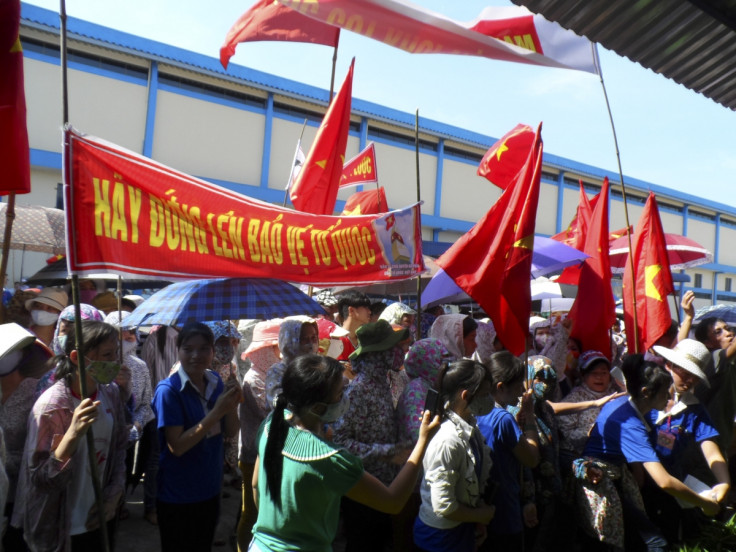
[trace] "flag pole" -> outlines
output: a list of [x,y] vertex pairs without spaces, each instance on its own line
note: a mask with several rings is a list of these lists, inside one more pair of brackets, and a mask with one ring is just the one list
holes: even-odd
[[328,101],[328,105],[331,103],[334,91],[334,86],[336,70],[336,65],[340,34],[340,27],[337,30],[337,35],[333,52],[332,64],[331,77],[329,97]]
[[291,185],[293,184],[292,177],[298,156],[299,151],[301,146],[301,142],[308,120],[305,118],[296,147],[294,156],[286,188],[282,206],[286,207],[288,196],[290,189]]
[[[15,217],[15,192],[10,192],[6,209],[6,216],[4,236],[2,248],[2,259],[0,262],[0,282],[2,282],[2,287],[4,288],[7,269],[10,244],[12,237],[12,228]],[[6,323],[6,310],[0,301],[0,323]]]
[[[629,259],[632,270],[632,281],[636,283],[636,268],[633,257],[632,239],[631,236],[632,233],[629,218],[626,187],[622,170],[621,159],[614,122],[610,105],[595,44],[591,43],[595,63],[599,76],[612,130],[619,173],[623,200],[628,243]],[[634,332],[635,353],[639,353],[638,348],[638,329],[636,295],[635,286],[632,286],[631,292],[632,296]]]
[[[415,148],[416,170],[417,196],[417,203],[421,202],[420,170],[419,155],[419,110],[417,107],[415,118]],[[417,309],[415,335],[417,340],[421,339],[421,320],[422,316],[421,305],[421,296],[422,292],[421,285],[421,275],[417,275],[416,279],[417,283]],[[419,207],[419,213],[421,213],[421,204]]]
[[[102,552],[109,552],[109,544],[106,518],[97,461],[93,428],[89,427],[86,433],[88,463],[92,480],[97,510]],[[78,352],[77,368],[82,400],[88,397],[84,350],[80,301],[79,276],[73,273],[71,285],[72,297],[74,306],[76,343],[75,347]],[[65,0],[60,0],[60,53],[61,61],[63,125],[66,141],[66,130],[69,120],[68,79],[67,33],[67,20]],[[74,240],[73,234],[67,238]],[[69,177],[66,173],[65,179]]]

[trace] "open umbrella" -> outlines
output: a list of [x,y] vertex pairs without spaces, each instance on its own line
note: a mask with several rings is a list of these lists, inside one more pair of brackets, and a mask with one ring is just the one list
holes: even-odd
[[[65,220],[64,211],[52,208],[40,206],[33,206],[21,207],[15,206],[15,215],[9,248],[18,250],[42,252],[52,254],[65,254]],[[6,219],[7,204],[3,203],[0,206],[0,236],[4,232]]]
[[[689,268],[712,262],[713,254],[703,246],[691,239],[681,235],[665,233],[666,248],[670,263],[671,270]],[[610,242],[609,254],[612,273],[623,273],[629,253],[628,242],[628,237],[625,235]]]
[[339,294],[350,289],[354,289],[370,295],[394,296],[405,295],[416,295],[417,291],[417,287],[416,278],[419,277],[422,283],[422,290],[430,280],[440,269],[433,258],[427,255],[423,255],[426,271],[416,277],[403,280],[382,282],[364,285],[338,286],[332,289],[334,294]]
[[325,314],[324,309],[311,298],[297,288],[283,281],[272,279],[242,278],[222,278],[218,279],[205,279],[175,283],[157,292],[144,302],[127,318],[123,321],[123,327],[160,324],[179,326],[192,321],[208,321],[246,319],[268,319],[300,314]]
[[694,322],[699,323],[702,319],[713,317],[723,319],[728,325],[736,325],[736,305],[726,305],[720,304],[705,307],[698,309],[695,314]]
[[[38,285],[45,286],[61,286],[69,283],[69,277],[66,258],[62,258],[49,264],[38,271],[27,279],[28,284],[34,286]],[[149,289],[157,289],[162,288],[170,284],[173,280],[166,280],[140,279],[134,279],[125,277],[123,287],[130,290]],[[104,280],[109,286],[113,286],[118,279],[118,275],[113,273],[101,273],[97,274],[85,274],[82,278],[96,280]]]

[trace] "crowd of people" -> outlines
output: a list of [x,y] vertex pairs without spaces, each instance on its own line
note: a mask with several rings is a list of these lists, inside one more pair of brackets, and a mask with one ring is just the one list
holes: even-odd
[[[347,551],[441,551],[668,550],[700,532],[710,517],[727,516],[733,500],[729,465],[736,408],[736,339],[725,321],[707,317],[693,329],[693,293],[683,297],[684,321],[671,327],[648,352],[626,352],[623,327],[611,328],[611,350],[593,351],[569,336],[572,322],[563,312],[531,317],[527,351],[518,358],[505,349],[489,319],[436,308],[420,313],[401,302],[372,299],[356,290],[316,295],[326,314],[315,318],[297,315],[282,319],[190,322],[181,327],[128,328],[124,321],[143,298],[118,298],[83,279],[79,321],[64,289],[16,291],[6,312],[12,321],[0,326],[0,505],[5,505],[1,547],[6,551],[99,551],[104,537],[114,550],[119,526],[129,515],[125,496],[143,480],[145,520],[158,527],[161,551],[205,551],[213,548],[218,523],[228,524],[239,551],[332,550],[338,534]],[[226,484],[243,489],[238,520],[221,519],[220,498]],[[80,358],[86,368],[80,380]]]

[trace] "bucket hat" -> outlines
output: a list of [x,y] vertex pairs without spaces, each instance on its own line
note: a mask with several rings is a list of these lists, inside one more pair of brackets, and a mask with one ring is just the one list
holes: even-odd
[[673,349],[655,345],[653,348],[656,353],[668,361],[694,375],[699,378],[706,386],[710,386],[706,375],[703,370],[707,365],[710,359],[710,353],[704,344],[694,339],[685,339],[678,342]]
[[355,332],[359,342],[358,348],[348,358],[353,359],[365,353],[379,351],[385,351],[397,345],[409,337],[409,330],[405,328],[395,331],[387,321],[383,320],[379,320],[376,322],[363,325]]

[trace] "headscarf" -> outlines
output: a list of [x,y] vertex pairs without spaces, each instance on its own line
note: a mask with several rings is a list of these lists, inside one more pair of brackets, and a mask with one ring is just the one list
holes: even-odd
[[463,337],[463,320],[468,316],[463,314],[446,314],[438,316],[431,328],[429,334],[430,338],[439,339],[445,346],[453,360],[461,360],[465,355]]
[[306,316],[295,316],[285,318],[280,327],[278,338],[282,361],[275,363],[268,369],[265,380],[265,389],[267,406],[270,410],[275,404],[275,400],[281,391],[281,382],[287,366],[293,359],[299,356],[301,344],[300,339],[303,324],[313,324],[316,330],[318,331],[317,321]]
[[[75,309],[74,305],[69,305],[61,311],[55,329],[51,345],[51,348],[55,354],[64,354],[63,348],[62,348],[58,338],[59,329],[61,320],[68,321],[75,321]],[[89,320],[104,321],[104,314],[96,308],[87,304],[80,304],[80,312],[82,320]]]
[[[557,374],[552,362],[549,358],[541,355],[529,356],[527,363],[529,381],[533,382],[533,393],[536,400],[547,400],[551,398],[557,386]],[[542,380],[538,382],[537,379]]]
[[472,357],[485,364],[490,360],[491,355],[495,352],[494,343],[496,336],[495,328],[491,322],[484,322],[479,320],[477,322],[478,326],[476,330],[476,340],[477,348]]
[[222,321],[212,321],[204,322],[204,324],[208,326],[213,333],[214,337],[214,342],[223,337],[226,337],[232,339],[241,339],[242,336],[233,323],[227,320]]
[[380,320],[384,320],[392,324],[401,324],[401,320],[404,315],[416,315],[416,311],[401,302],[394,302],[386,307],[382,312],[379,317]]
[[439,339],[427,338],[415,342],[410,348],[405,358],[404,365],[406,373],[413,379],[418,378],[428,382],[429,386],[436,387],[437,379],[442,364],[449,356],[447,349]]

